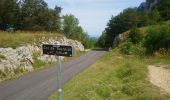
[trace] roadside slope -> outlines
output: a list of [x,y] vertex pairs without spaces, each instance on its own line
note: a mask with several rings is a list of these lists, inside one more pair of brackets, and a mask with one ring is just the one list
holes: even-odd
[[[78,75],[72,80],[65,85],[63,91],[63,100],[115,100],[165,100],[169,100],[170,96],[161,93],[158,88],[154,86],[150,83],[147,75],[148,75],[147,63],[146,63],[145,59],[138,57],[130,55],[123,55],[119,53],[115,48],[112,52],[107,53],[98,61],[86,70],[81,73]],[[49,98],[49,100],[54,100],[58,97],[56,92],[54,95]]]

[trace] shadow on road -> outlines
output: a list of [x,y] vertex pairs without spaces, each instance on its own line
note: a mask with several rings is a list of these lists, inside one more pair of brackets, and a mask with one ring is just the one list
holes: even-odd
[[99,48],[95,49],[91,49],[94,51],[110,51],[110,49],[108,48]]

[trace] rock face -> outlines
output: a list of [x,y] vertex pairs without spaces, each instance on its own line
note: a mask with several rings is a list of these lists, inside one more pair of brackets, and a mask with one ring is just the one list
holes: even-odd
[[157,3],[158,5],[161,0],[149,0],[146,2],[141,3],[141,4],[138,8],[139,11],[143,11],[146,12],[151,11],[156,5],[157,7]]
[[[37,58],[38,59],[46,63],[50,63],[55,61],[55,57],[53,56],[43,55],[42,52],[42,44],[53,44],[72,45],[75,49],[80,51],[84,51],[84,46],[79,42],[75,40],[68,39],[65,37],[61,37],[63,38],[55,39],[48,39],[42,38],[42,43],[36,44],[37,43],[32,44],[28,44],[23,46],[17,47],[16,49],[10,48],[0,48],[0,55],[4,57],[0,57],[0,69],[1,71],[5,71],[6,69],[11,70],[15,70],[13,69],[20,68],[25,69],[29,71],[30,71],[34,70],[33,66],[34,62],[34,56],[35,54],[38,55]],[[63,57],[62,58],[63,60]]]
[[113,43],[113,47],[115,47],[119,44],[126,39],[126,38],[125,34],[121,34],[117,35],[114,39]]

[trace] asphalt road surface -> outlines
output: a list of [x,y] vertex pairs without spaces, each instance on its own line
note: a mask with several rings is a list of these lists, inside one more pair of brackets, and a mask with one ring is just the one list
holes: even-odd
[[[6,82],[0,84],[0,100],[47,100],[48,98],[56,89],[57,83],[56,78],[56,67],[53,67],[49,68],[28,74],[24,76],[12,81]],[[77,74],[84,70],[84,69],[88,67],[101,57],[104,52],[105,51],[91,51],[86,54],[78,58],[76,58],[63,64],[62,65],[62,84],[64,84],[67,82]]]

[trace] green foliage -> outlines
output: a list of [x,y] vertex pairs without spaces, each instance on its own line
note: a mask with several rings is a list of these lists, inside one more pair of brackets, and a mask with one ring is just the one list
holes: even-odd
[[86,38],[83,43],[83,44],[85,47],[86,48],[95,48],[96,46],[97,39],[96,38],[92,38],[88,36],[87,38],[86,36]]
[[77,40],[81,42],[82,42],[82,43],[85,47],[86,48],[93,48],[95,46],[96,42],[96,41],[95,39],[90,37],[87,33],[86,34],[81,26],[79,26],[79,21],[74,15],[70,14],[70,15],[65,14],[67,15],[63,16],[64,21],[63,22],[63,31],[66,37]]
[[148,24],[155,24],[161,20],[161,17],[159,11],[156,9],[152,10],[152,11],[148,13]]
[[137,11],[135,8],[128,8],[123,11],[123,12],[116,16],[111,18],[111,21],[110,19],[107,25],[106,32],[107,36],[106,34],[108,40],[106,40],[110,42],[106,43],[110,46],[112,46],[114,38],[119,34],[122,34],[120,33],[124,32],[137,25],[139,19]]
[[16,32],[12,33],[4,32],[0,32],[0,47],[4,47],[5,48],[10,47],[15,48],[21,45],[22,43],[22,45],[25,44],[23,45],[27,44],[31,44],[35,43],[38,44],[42,42],[43,41],[45,40],[43,39],[50,39],[48,38],[56,39],[56,37],[59,38],[64,36],[58,33],[41,32]]
[[0,72],[0,79],[4,78],[6,75],[1,69]]
[[77,33],[78,32],[82,32],[82,28],[78,26],[79,24],[79,20],[78,19],[74,17],[75,16],[71,14],[69,15],[65,14],[67,15],[63,16],[64,21],[63,22],[63,31],[66,37],[70,37]]
[[[38,31],[55,31],[60,32],[61,30],[61,21],[60,23],[61,17],[60,19],[61,8],[57,6],[53,9],[48,8],[48,7],[47,3],[43,0],[1,0],[0,3],[0,10],[1,8],[0,15],[0,28],[1,30],[5,30],[9,28],[15,28],[15,30],[21,29],[20,30]],[[13,26],[14,27],[9,27],[9,26]]]
[[141,34],[139,29],[135,27],[136,28],[132,28],[129,33],[129,37],[132,43],[135,44],[139,43],[142,39],[143,38],[142,34]]
[[160,14],[162,18],[162,19],[167,20],[169,20],[170,18],[170,1],[168,0],[159,0],[161,1],[157,4],[157,8],[160,13]]
[[108,37],[106,33],[107,32],[103,32],[101,36],[99,38],[97,42],[97,46],[100,47],[105,48],[110,46],[108,42],[110,41],[108,41]]
[[26,70],[23,68],[18,67],[14,69],[13,70],[14,74],[17,75],[24,73]]
[[18,0],[1,0],[0,3],[0,10],[1,8],[0,13],[0,29],[5,30],[6,30],[7,26],[12,25],[17,25],[19,14],[19,7],[17,3]]
[[47,64],[39,59],[38,58],[40,54],[38,52],[34,52],[36,53],[33,53],[33,58],[34,62],[33,65],[34,69],[38,69],[44,66],[45,64]]
[[127,42],[122,45],[120,49],[120,50],[123,54],[127,54],[127,55],[131,54],[130,50],[131,52],[132,42],[127,41]]
[[[139,59],[135,57],[131,56],[124,55],[117,53],[115,49],[111,52],[107,53],[98,61],[86,70],[79,74],[66,84],[64,85],[63,90],[63,99],[66,100],[166,100],[169,98],[169,94],[168,97],[166,94],[160,93],[160,90],[154,86],[147,80],[148,72],[147,65],[144,59],[142,58]],[[57,98],[57,94],[55,91],[55,94],[48,100],[54,100]]]
[[144,26],[156,24],[161,21],[168,20],[170,19],[170,1],[168,0],[159,0],[157,4],[154,4],[155,0],[146,0],[146,3],[148,7],[142,9],[142,10],[134,8],[128,8],[126,9],[122,12],[116,16],[111,18],[108,23],[106,29],[105,28],[106,35],[103,35],[103,33],[99,39],[98,44],[101,44],[103,48],[104,47],[111,47],[113,43],[115,38],[117,35],[129,30],[130,29],[134,27],[142,27]]
[[147,34],[146,38],[144,42],[144,46],[146,47],[146,52],[150,54],[154,53],[154,52],[159,50],[163,48],[163,49],[168,50],[170,47],[170,25],[162,25],[158,26],[150,27],[148,30],[148,36]]
[[119,46],[118,49],[120,49],[120,52],[123,54],[129,55],[133,55],[144,56],[145,55],[145,51],[146,51],[144,47],[143,46],[143,42],[141,42],[137,44],[133,44],[131,41],[127,40],[127,41]]
[[0,61],[2,59],[6,59],[6,57],[4,55],[0,54]]

